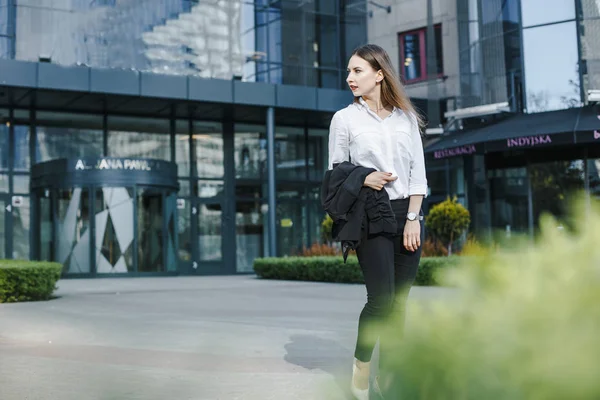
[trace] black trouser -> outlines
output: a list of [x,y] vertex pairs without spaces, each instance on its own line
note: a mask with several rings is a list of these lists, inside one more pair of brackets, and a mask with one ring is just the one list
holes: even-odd
[[[358,329],[358,335],[355,353],[357,359],[364,362],[370,361],[375,344],[380,338],[380,364],[388,350],[393,348],[394,343],[384,343],[392,338],[399,339],[402,335],[404,321],[405,305],[409,290],[415,279],[421,255],[421,245],[416,252],[411,252],[404,247],[402,234],[409,203],[409,199],[391,201],[393,211],[402,222],[397,231],[401,233],[395,237],[385,236],[371,236],[358,247],[357,252],[358,260],[363,273],[367,291],[367,301],[360,315]],[[423,240],[424,221],[420,221],[421,227],[421,244]]]

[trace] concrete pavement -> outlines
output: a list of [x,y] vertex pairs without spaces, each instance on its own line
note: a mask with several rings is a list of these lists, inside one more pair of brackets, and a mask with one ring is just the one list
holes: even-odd
[[[63,280],[59,282],[58,298],[51,301],[0,305],[0,400],[100,400],[117,399],[222,400],[271,399],[334,400],[351,398],[348,391],[358,315],[364,303],[366,292],[363,285],[258,280],[253,276],[214,277],[123,278],[119,279]],[[425,302],[455,295],[451,289],[414,287],[409,301]]]

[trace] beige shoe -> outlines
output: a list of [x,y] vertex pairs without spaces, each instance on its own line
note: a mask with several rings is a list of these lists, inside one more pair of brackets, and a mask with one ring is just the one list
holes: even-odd
[[[369,363],[362,363],[367,365],[359,368],[356,363],[360,361],[355,359],[353,366],[353,374],[351,384],[351,391],[354,397],[358,400],[369,400],[369,385],[367,382],[367,389],[360,389],[355,386],[355,378],[359,375],[365,374],[364,369],[367,368],[368,370]],[[367,381],[368,383],[368,376],[369,376],[367,371]]]

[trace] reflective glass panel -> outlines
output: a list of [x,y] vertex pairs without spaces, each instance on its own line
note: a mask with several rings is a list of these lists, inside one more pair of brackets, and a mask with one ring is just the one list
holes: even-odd
[[163,203],[162,190],[153,188],[138,188],[137,193],[137,213],[138,235],[138,272],[161,272],[165,271],[163,252],[165,248],[165,244],[163,238]]
[[180,260],[190,262],[192,259],[192,245],[191,222],[191,203],[189,199],[180,198],[182,199],[178,199],[178,209],[177,216],[178,220],[177,227],[179,250],[178,254]]
[[447,180],[447,174],[445,169],[427,169],[426,173],[427,177],[427,181],[431,196],[432,195],[448,195]]
[[[2,211],[1,213],[0,211],[0,259],[4,259],[5,257],[5,217],[6,213]],[[7,205],[5,201],[6,197],[0,197],[0,204],[1,210],[4,210],[6,206]]]
[[222,130],[222,125],[219,123],[193,122],[193,133],[192,137],[195,149],[196,165],[198,176],[204,178],[222,178],[224,175],[224,154]]
[[[85,273],[90,273],[90,198],[88,189],[75,188],[73,189],[56,191],[56,211],[57,219],[54,226],[55,232],[55,247],[54,252],[56,261],[64,265],[63,271],[70,274]],[[47,236],[48,232],[41,231],[41,236],[42,241],[42,252],[44,252],[44,244],[48,240]],[[45,222],[42,222],[42,229],[44,229]],[[42,217],[46,211],[42,209]],[[40,203],[43,206],[45,202]]]
[[587,164],[587,172],[589,183],[589,191],[592,197],[600,200],[600,159],[592,158],[593,159],[588,159]]
[[221,206],[217,204],[200,204],[197,206],[198,212],[198,240],[200,259],[202,261],[222,261],[222,238],[221,231],[222,215]]
[[267,215],[263,210],[261,201],[254,202],[246,201],[238,201],[236,204],[236,248],[237,252],[236,267],[237,272],[252,272],[254,259],[262,256],[267,253],[266,221]]
[[176,161],[178,169],[178,176],[190,176],[191,173],[189,135],[189,125],[188,121],[182,120],[177,120],[176,123],[175,150]]
[[575,19],[575,0],[521,0],[521,6],[523,26],[526,27],[536,25]]
[[581,106],[579,85],[578,64],[578,52],[576,26],[574,22],[558,24],[523,30],[525,69],[527,112],[531,113],[555,110]]
[[176,250],[179,248],[177,242],[178,236],[176,230],[177,218],[176,220],[177,198],[177,193],[170,193],[165,196],[165,207],[167,228],[166,237],[167,242],[164,251],[166,251],[166,267],[167,271],[177,271],[178,267]]
[[29,175],[13,175],[13,189],[14,193],[21,194],[29,194],[30,192],[30,179]]
[[13,229],[12,233],[13,239],[13,258],[16,259],[28,260],[30,251],[30,241],[29,237],[30,227],[30,201],[29,197],[23,197],[21,204],[18,206],[13,206],[12,213],[12,217]]
[[119,117],[108,117],[108,155],[116,157],[127,157],[159,159],[163,160],[170,161],[170,139],[169,134],[170,130],[169,121],[160,119]]
[[[277,250],[280,256],[289,256],[299,254],[303,248],[307,246],[307,240],[306,219],[307,207],[305,202],[291,201],[278,201],[277,208]],[[297,193],[297,199],[305,199],[304,193]]]
[[490,194],[492,222],[492,228],[509,236],[514,232],[527,233],[529,228],[528,217],[528,185],[527,170],[524,166],[520,168],[497,169],[488,171],[488,175],[490,190]]
[[306,142],[304,133],[304,129],[300,128],[286,127],[276,127],[275,146],[275,156],[276,180],[306,180]]
[[266,128],[262,126],[242,125],[236,125],[235,129],[234,148],[234,159],[237,179],[261,179],[264,175],[266,178],[266,158],[267,154],[266,141]]
[[[40,249],[39,250],[41,260],[53,260],[53,227],[52,201],[50,197],[43,196],[39,198],[39,218],[40,222],[39,227]],[[50,195],[49,190],[47,195]]]
[[581,6],[583,18],[581,22],[582,26],[581,33],[581,39],[582,59],[585,60],[587,72],[584,76],[584,80],[587,80],[587,87],[596,89],[600,88],[600,40],[597,39],[600,37],[600,0],[581,0]]
[[573,208],[571,202],[584,188],[584,181],[585,177],[583,160],[574,160],[570,161],[556,161],[547,163],[531,165],[529,170],[532,190],[534,222],[539,225],[541,215],[545,213],[552,215],[558,219],[557,225],[565,224],[572,227],[569,220],[571,216],[570,212]]
[[309,178],[315,180],[321,180],[326,170],[328,163],[328,138],[329,132],[327,130],[309,129],[309,151],[308,156]]
[[16,125],[14,128],[14,136],[15,140],[14,147],[14,167],[15,171],[21,171],[28,172],[30,167],[31,160],[30,159],[29,145],[30,141],[30,131],[28,126]]
[[96,266],[97,274],[134,272],[133,260],[134,218],[134,208],[133,189],[122,187],[105,187],[96,190],[95,199],[95,235],[96,241],[95,246]]
[[224,180],[197,180],[197,196],[203,198],[211,198],[223,195],[224,185]]
[[0,192],[8,192],[9,190],[9,178],[7,174],[0,174]]
[[408,81],[418,79],[422,77],[421,62],[421,40],[423,36],[422,32],[415,32],[417,33],[404,34],[402,37],[404,59],[402,61],[403,63],[404,79]]
[[[37,116],[36,153],[37,162],[46,161],[61,158],[99,157],[103,155],[103,117],[95,115],[39,112]],[[28,150],[23,149],[23,153],[28,155]]]
[[8,110],[0,109],[0,171],[5,171],[9,169],[9,129],[8,114]]

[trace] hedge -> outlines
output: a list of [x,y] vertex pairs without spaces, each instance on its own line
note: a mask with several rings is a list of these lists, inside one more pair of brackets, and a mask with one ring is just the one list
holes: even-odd
[[62,265],[58,263],[33,261],[9,260],[0,260],[0,303],[46,300],[50,299],[56,287],[56,283],[60,278],[62,269]]
[[[260,278],[269,279],[294,280],[327,282],[346,283],[364,283],[362,273],[356,257],[348,257],[346,265],[342,257],[322,256],[320,257],[285,257],[257,258],[254,262],[254,270]],[[427,286],[440,285],[435,275],[438,269],[457,265],[459,256],[451,257],[425,257],[421,259],[415,283],[416,285]]]

